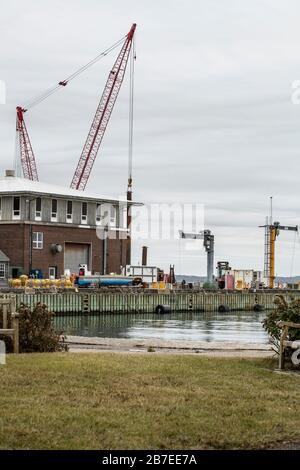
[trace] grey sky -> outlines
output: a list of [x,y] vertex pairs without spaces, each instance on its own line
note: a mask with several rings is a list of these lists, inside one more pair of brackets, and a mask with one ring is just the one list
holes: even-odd
[[[7,83],[7,105],[0,105],[0,158],[1,172],[12,165],[15,134],[15,106],[25,102],[64,78],[124,35],[134,21],[138,23],[135,84],[134,198],[144,202],[200,202],[204,204],[206,225],[216,234],[216,260],[229,260],[233,267],[262,269],[263,261],[263,231],[257,226],[264,223],[268,208],[268,196],[274,195],[275,218],[286,224],[299,224],[298,192],[300,137],[300,107],[291,104],[291,83],[300,78],[299,29],[300,3],[295,0],[215,0],[113,1],[85,0],[43,1],[27,0],[26,5],[19,0],[2,0],[0,23],[0,78]],[[63,90],[27,113],[27,123],[36,155],[41,181],[69,185],[113,58],[108,56]],[[118,196],[126,190],[128,139],[128,84],[127,80],[120,94],[87,189]],[[149,263],[165,267],[174,262],[178,273],[206,274],[206,260],[203,248],[196,252],[186,252],[179,242],[143,242],[149,245]],[[291,275],[294,234],[281,234],[278,243],[277,274]],[[293,274],[300,273],[300,247],[296,240]],[[140,259],[140,242],[134,245],[134,263]]]

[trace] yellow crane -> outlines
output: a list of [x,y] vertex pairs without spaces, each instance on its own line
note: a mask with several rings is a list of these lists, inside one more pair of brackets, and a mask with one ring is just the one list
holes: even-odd
[[274,288],[275,272],[275,248],[276,240],[281,230],[282,231],[293,231],[298,232],[298,226],[284,226],[280,225],[280,222],[272,222],[260,227],[265,227],[265,255],[264,274],[268,281],[268,287],[272,289]]

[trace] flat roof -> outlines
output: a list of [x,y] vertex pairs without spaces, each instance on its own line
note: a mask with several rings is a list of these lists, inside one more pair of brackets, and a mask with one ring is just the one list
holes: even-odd
[[[25,195],[29,194],[39,196],[55,197],[62,198],[75,198],[83,201],[87,201],[115,203],[127,203],[126,199],[109,197],[92,193],[86,191],[78,190],[51,184],[28,180],[28,179],[12,176],[6,176],[0,179],[0,194],[10,194]],[[142,203],[133,201],[127,201],[131,205],[143,205]]]

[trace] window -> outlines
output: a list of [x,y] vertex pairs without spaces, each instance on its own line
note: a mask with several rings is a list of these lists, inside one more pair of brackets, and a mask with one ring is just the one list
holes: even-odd
[[81,217],[81,223],[83,224],[87,224],[87,204],[86,202],[82,202]]
[[15,220],[19,220],[20,218],[20,197],[14,197],[13,200],[13,219]]
[[110,222],[111,226],[115,226],[116,224],[116,207],[112,205],[111,204],[110,211]]
[[57,201],[56,199],[52,199],[51,204],[52,204],[51,213],[51,220],[52,222],[56,222],[57,220]]
[[0,263],[0,278],[3,279],[7,276],[5,276],[6,272],[6,268],[5,263]]
[[41,232],[33,232],[32,237],[32,241],[33,249],[43,249],[43,233]]
[[41,221],[42,209],[42,202],[41,198],[37,198],[35,201],[35,220]]
[[73,218],[72,209],[72,201],[67,201],[67,221],[68,223],[72,223]]
[[101,205],[99,204],[97,204],[96,213],[96,224],[99,224],[101,221]]

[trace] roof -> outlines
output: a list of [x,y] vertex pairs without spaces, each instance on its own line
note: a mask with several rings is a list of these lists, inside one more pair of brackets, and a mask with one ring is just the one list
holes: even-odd
[[10,260],[0,249],[0,262],[9,262]]
[[[42,195],[51,197],[76,198],[85,201],[91,200],[92,201],[97,201],[113,203],[120,202],[126,202],[126,199],[116,198],[90,193],[87,191],[83,191],[55,185],[30,180],[23,178],[11,176],[6,176],[0,179],[0,194],[31,194],[40,196]],[[129,204],[136,205],[143,205],[140,203],[134,201]]]

